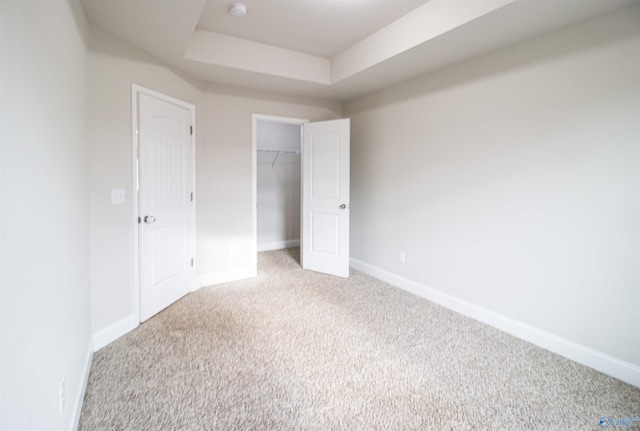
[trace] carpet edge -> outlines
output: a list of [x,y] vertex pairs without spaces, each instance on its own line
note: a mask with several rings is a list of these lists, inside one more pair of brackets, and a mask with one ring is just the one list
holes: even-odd
[[355,258],[350,258],[351,267],[362,272],[422,298],[426,299],[451,310],[491,326],[516,337],[610,376],[640,388],[640,366],[620,359],[511,318],[422,284],[380,268]]

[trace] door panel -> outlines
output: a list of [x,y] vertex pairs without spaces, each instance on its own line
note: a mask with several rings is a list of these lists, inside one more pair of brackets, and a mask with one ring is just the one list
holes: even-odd
[[161,287],[163,282],[181,274],[186,271],[184,259],[182,258],[186,253],[185,247],[186,229],[185,223],[176,223],[176,224],[150,230],[150,237],[151,243],[150,252],[152,256],[151,262],[153,266],[152,271],[153,277],[151,281],[151,288],[154,289]]
[[317,133],[312,135],[313,142],[311,145],[312,155],[311,159],[312,183],[311,198],[326,198],[339,199],[340,194],[339,183],[339,135],[336,133]]
[[149,186],[153,189],[153,198],[150,203],[153,210],[165,207],[185,204],[185,177],[187,169],[185,165],[185,147],[190,144],[181,141],[183,138],[184,118],[174,119],[175,118],[152,117],[153,143],[154,147],[150,154],[154,159],[149,167],[154,170]]
[[303,268],[343,277],[349,277],[349,204],[350,200],[349,179],[350,123],[348,119],[305,124],[303,128],[302,205],[301,259]]
[[138,101],[139,119],[139,214],[141,218],[139,228],[140,302],[140,320],[144,321],[191,291],[194,279],[192,263],[194,238],[194,204],[192,200],[193,183],[192,166],[191,112],[187,108],[140,93]]
[[323,253],[335,256],[339,255],[340,247],[340,219],[339,215],[333,214],[327,214],[316,212],[311,214],[312,235],[311,236],[311,251],[314,253]]

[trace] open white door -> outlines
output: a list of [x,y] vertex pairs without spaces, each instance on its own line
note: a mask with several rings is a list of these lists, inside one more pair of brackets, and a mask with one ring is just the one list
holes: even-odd
[[192,112],[189,108],[144,94],[138,94],[139,208],[139,263],[140,285],[140,320],[144,321],[191,291],[194,280],[193,253],[195,230],[194,224],[195,210],[193,199],[193,167]]
[[301,261],[303,268],[332,275],[349,278],[349,229],[350,195],[350,119],[342,119],[331,121],[303,124],[302,161],[302,192]]

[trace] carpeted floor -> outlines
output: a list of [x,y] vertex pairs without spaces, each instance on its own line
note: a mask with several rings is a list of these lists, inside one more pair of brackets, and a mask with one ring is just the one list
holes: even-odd
[[[79,430],[598,430],[600,417],[640,417],[640,390],[352,270],[351,279],[345,280],[301,270],[297,249],[260,253],[258,278],[205,288],[186,297],[94,355]],[[630,429],[640,428],[638,421]]]

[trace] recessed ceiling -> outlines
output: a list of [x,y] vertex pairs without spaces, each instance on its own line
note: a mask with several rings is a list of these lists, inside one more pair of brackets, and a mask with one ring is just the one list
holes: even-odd
[[82,0],[89,24],[161,59],[170,65],[205,82],[246,87],[277,92],[327,98],[344,101],[494,49],[632,4],[640,4],[637,0],[243,0],[248,7],[247,17],[239,18],[230,16],[228,9],[233,0]]
[[427,2],[427,0],[298,0],[294,1],[272,0],[242,0],[248,8],[248,14],[240,19],[228,14],[230,0],[207,0],[196,28],[322,57],[331,58],[363,39]]

